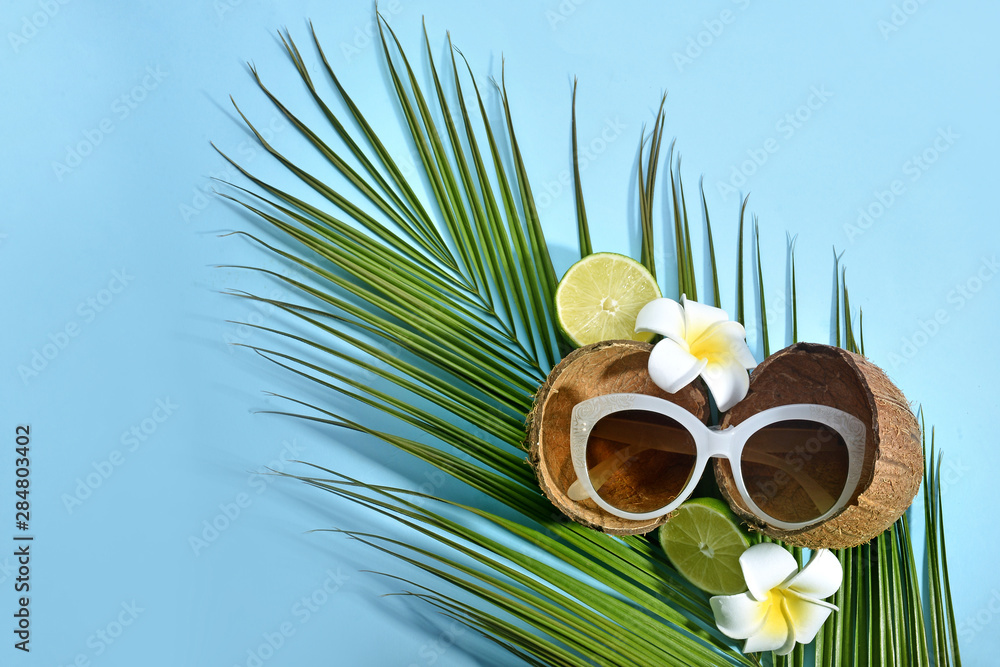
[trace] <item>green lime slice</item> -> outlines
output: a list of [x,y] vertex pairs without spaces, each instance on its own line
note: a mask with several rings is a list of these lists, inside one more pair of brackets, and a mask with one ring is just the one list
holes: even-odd
[[731,595],[746,591],[746,586],[738,558],[749,546],[749,539],[726,504],[714,498],[702,498],[687,501],[671,514],[670,518],[659,530],[660,543],[670,560],[681,574],[694,585],[713,595]]
[[662,296],[654,278],[644,266],[629,257],[613,253],[596,253],[586,256],[569,268],[559,283],[555,296],[555,307],[558,324],[567,339],[578,347],[606,340],[629,339],[647,342],[654,336],[648,333],[634,333],[635,321],[640,310],[648,302]]

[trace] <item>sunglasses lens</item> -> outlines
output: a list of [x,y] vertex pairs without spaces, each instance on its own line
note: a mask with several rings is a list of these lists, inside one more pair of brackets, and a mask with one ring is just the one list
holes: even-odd
[[697,458],[696,447],[692,435],[674,420],[662,414],[641,410],[631,410],[614,413],[601,418],[591,431],[587,446],[587,462],[591,480],[600,497],[614,507],[627,512],[642,513],[658,510],[676,499],[690,480]]
[[804,523],[817,519],[833,507],[843,491],[848,479],[849,465],[848,449],[842,436],[835,430],[823,424],[807,420],[789,420],[772,424],[756,432],[745,444],[741,458],[742,475],[748,492],[759,508],[772,518],[789,523]]

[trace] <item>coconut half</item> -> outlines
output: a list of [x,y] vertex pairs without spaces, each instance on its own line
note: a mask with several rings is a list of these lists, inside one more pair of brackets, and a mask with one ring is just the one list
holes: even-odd
[[863,467],[858,487],[847,506],[835,516],[813,527],[787,531],[771,526],[750,512],[737,491],[728,462],[719,458],[714,461],[716,479],[723,494],[736,514],[766,535],[796,546],[833,549],[854,547],[870,540],[889,528],[909,507],[919,487],[923,475],[924,465],[919,424],[904,396],[880,368],[861,356],[833,346],[799,342],[772,355],[752,371],[748,395],[723,416],[722,427],[735,425],[768,408],[787,404],[806,403],[825,405],[845,411],[860,419],[867,429]]
[[[628,340],[602,342],[580,348],[565,357],[552,371],[536,395],[533,408],[528,420],[528,439],[531,463],[535,470],[541,489],[557,508],[567,517],[586,526],[615,535],[638,534],[650,532],[666,521],[666,516],[644,521],[636,521],[620,518],[601,509],[590,498],[578,501],[569,498],[568,491],[576,479],[570,452],[570,426],[572,410],[576,404],[596,396],[614,393],[636,393],[653,395],[676,403],[706,423],[710,414],[707,390],[700,378],[673,394],[665,392],[652,382],[647,369],[651,345]],[[640,476],[634,480],[634,487],[640,494],[644,484]],[[562,518],[554,512],[553,519]]]

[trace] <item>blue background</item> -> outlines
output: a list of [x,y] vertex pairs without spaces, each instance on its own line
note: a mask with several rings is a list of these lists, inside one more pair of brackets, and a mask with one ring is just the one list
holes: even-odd
[[[13,487],[13,428],[26,422],[32,429],[32,653],[16,652],[5,624],[0,663],[19,665],[247,665],[263,654],[263,664],[465,665],[505,659],[486,642],[465,634],[454,647],[450,623],[406,599],[378,597],[404,586],[359,570],[412,571],[338,535],[305,531],[329,527],[392,531],[393,526],[295,483],[263,478],[258,472],[302,457],[367,479],[461,495],[463,490],[383,445],[253,411],[277,406],[262,391],[297,387],[290,378],[230,342],[259,342],[260,334],[226,320],[276,320],[220,290],[276,288],[245,271],[215,268],[215,264],[273,264],[243,240],[219,235],[251,224],[243,215],[211,194],[211,177],[234,178],[209,141],[264,176],[280,174],[237,121],[229,95],[290,154],[302,142],[255,88],[244,62],[251,59],[283,99],[316,116],[275,35],[285,25],[305,47],[311,18],[341,79],[393,151],[407,152],[372,30],[371,3],[238,0],[174,3],[19,0],[6,4],[0,26],[0,70],[3,74],[0,248],[2,383],[0,490]],[[579,135],[592,154],[582,177],[596,249],[638,254],[634,164],[640,132],[651,126],[661,93],[667,89],[667,137],[676,136],[689,185],[703,174],[731,312],[739,193],[751,192],[751,209],[758,217],[774,350],[783,345],[786,234],[796,235],[801,338],[829,342],[833,249],[843,251],[853,311],[864,311],[866,351],[925,412],[945,453],[943,477],[952,589],[966,663],[989,664],[1000,647],[1000,575],[991,549],[998,547],[992,503],[1000,457],[995,427],[1000,291],[995,177],[1000,145],[996,3],[880,0],[867,6],[718,0],[687,7],[655,2],[513,1],[482,8],[466,2],[397,0],[381,6],[412,56],[419,57],[422,14],[438,59],[445,54],[447,28],[481,80],[499,73],[502,54],[520,142],[561,273],[576,253],[573,196],[559,180],[568,168],[571,77],[579,76]],[[7,547],[0,554],[0,609],[9,626],[15,600]],[[225,527],[203,546],[191,546],[212,522]],[[12,492],[2,491],[5,527],[12,521]],[[273,655],[259,648],[286,631]]]

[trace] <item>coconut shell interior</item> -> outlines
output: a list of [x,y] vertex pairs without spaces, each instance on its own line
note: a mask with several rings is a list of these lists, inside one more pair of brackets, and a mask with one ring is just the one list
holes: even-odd
[[[832,346],[800,343],[773,354],[753,371],[748,395],[724,416],[722,427],[735,425],[770,407],[798,403],[820,404],[840,409],[857,417],[867,428],[864,459],[860,482],[847,507],[823,523],[793,531],[785,531],[769,525],[749,512],[736,487],[728,462],[717,458],[714,463],[716,478],[723,494],[737,515],[765,534],[793,545],[811,548],[849,548],[868,541],[884,531],[902,515],[917,492],[924,469],[919,425],[902,393],[879,368],[863,357]],[[806,501],[796,485],[783,485],[773,499],[774,504],[791,514]]]
[[[582,401],[601,395],[616,393],[636,393],[654,395],[676,403],[706,423],[710,414],[706,388],[700,379],[673,394],[665,392],[653,383],[648,374],[647,367],[651,344],[624,340],[603,342],[581,348],[568,355],[556,366],[536,395],[528,427],[531,462],[535,469],[541,488],[557,508],[574,521],[611,534],[638,534],[650,532],[666,521],[666,516],[644,521],[626,520],[606,512],[590,500],[573,501],[566,492],[576,479],[570,452],[570,421],[573,407]],[[638,475],[628,479],[613,479],[610,483],[623,485],[636,495],[635,502],[640,505],[645,500],[641,496],[657,486],[650,478],[659,474],[655,469],[641,468]]]

